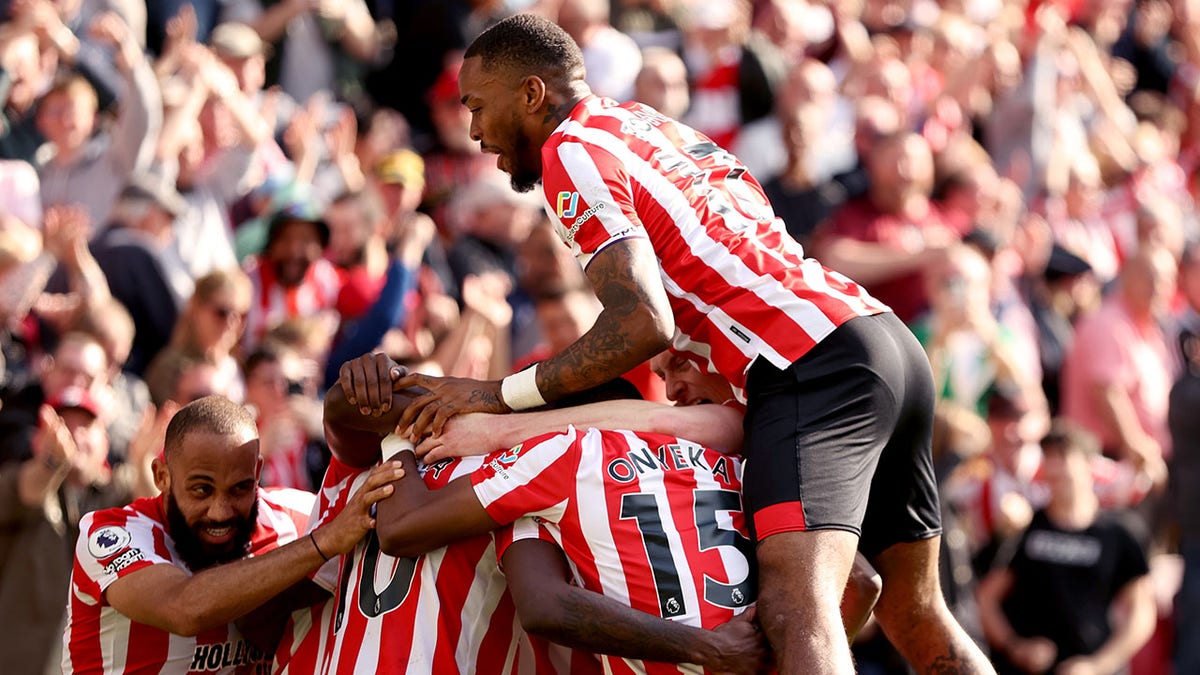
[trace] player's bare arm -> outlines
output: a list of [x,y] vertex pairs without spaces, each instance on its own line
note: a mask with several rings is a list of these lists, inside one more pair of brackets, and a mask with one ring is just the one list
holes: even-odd
[[419,472],[414,453],[405,451],[394,456],[404,470],[392,484],[396,490],[392,496],[379,502],[377,535],[383,552],[394,557],[415,557],[463,538],[489,532],[500,526],[483,507],[475,493],[469,476],[461,477],[436,490],[429,489]]
[[[674,331],[674,321],[668,298],[658,273],[657,259],[649,240],[631,237],[612,243],[593,258],[586,272],[604,308],[593,327],[576,342],[559,354],[538,364],[536,368],[537,389],[544,401],[552,401],[564,395],[599,385],[621,375],[666,348]],[[410,428],[413,439],[441,433],[447,420],[456,415],[469,412],[507,413],[512,410],[501,397],[501,381],[480,381],[461,378],[439,378],[411,373],[394,383],[396,388],[423,387],[431,392],[415,400],[400,417],[400,428]]]
[[538,539],[516,541],[505,551],[502,562],[522,626],[529,633],[562,645],[583,651],[649,661],[697,664],[712,672],[753,674],[762,670],[770,656],[765,641],[754,619],[754,610],[750,609],[715,630],[707,630],[654,616],[570,583],[570,572],[561,550],[552,543]]
[[246,558],[205,570],[193,575],[173,564],[156,564],[134,572],[113,582],[106,591],[107,600],[112,607],[128,618],[181,636],[193,636],[202,631],[224,625],[242,616],[302,579],[331,557],[350,551],[375,523],[371,515],[371,506],[391,494],[394,488],[390,484],[400,472],[396,463],[388,463],[375,469],[341,514],[328,524],[297,540],[260,556]]
[[452,457],[474,456],[511,447],[524,440],[545,433],[565,430],[570,424],[580,428],[617,428],[683,437],[725,454],[740,453],[743,435],[741,411],[729,406],[710,404],[682,407],[641,400],[613,400],[560,409],[502,415],[474,413],[451,418],[441,434],[423,439],[416,447],[418,457],[429,463]]

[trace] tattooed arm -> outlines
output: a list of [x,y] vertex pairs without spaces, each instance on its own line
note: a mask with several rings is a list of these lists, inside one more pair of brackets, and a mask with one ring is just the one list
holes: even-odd
[[[602,384],[621,375],[666,348],[674,330],[674,322],[668,298],[661,281],[657,259],[649,240],[632,237],[614,242],[595,255],[586,271],[604,308],[593,327],[578,340],[559,354],[538,364],[536,382],[543,398],[549,402],[568,394]],[[427,388],[431,393],[418,398],[409,405],[400,419],[400,429],[412,425],[411,436],[415,438],[440,433],[449,417],[466,412],[502,413],[511,411],[501,398],[501,381],[484,382],[460,378],[441,378],[412,374],[394,382],[397,389],[415,386]]]

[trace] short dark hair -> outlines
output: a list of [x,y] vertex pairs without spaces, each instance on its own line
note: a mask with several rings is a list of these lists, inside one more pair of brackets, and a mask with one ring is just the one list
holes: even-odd
[[1100,455],[1100,446],[1096,437],[1076,424],[1061,418],[1057,418],[1052,421],[1049,429],[1040,442],[1043,453],[1056,453],[1065,454],[1069,452],[1079,452],[1089,457]]
[[467,48],[463,58],[481,57],[483,69],[490,71],[497,68],[513,70],[518,76],[535,75],[543,78],[549,85],[560,88],[575,80],[582,80],[585,74],[582,52],[573,39],[561,28],[547,19],[533,14],[518,14],[501,21],[485,31]]
[[178,452],[187,436],[193,433],[208,433],[224,435],[232,435],[245,430],[256,431],[254,418],[246,408],[220,395],[211,395],[196,400],[181,408],[169,422],[165,436],[164,456],[169,457]]

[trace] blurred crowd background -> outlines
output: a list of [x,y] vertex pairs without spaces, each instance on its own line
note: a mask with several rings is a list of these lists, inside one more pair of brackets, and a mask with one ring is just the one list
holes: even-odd
[[[855,279],[895,309],[924,343],[940,389],[936,454],[946,522],[943,582],[959,619],[981,643],[997,642],[995,593],[976,594],[976,585],[1010,560],[1012,543],[1063,486],[1043,464],[1039,441],[1054,417],[1068,418],[1098,439],[1084,484],[1137,538],[1149,572],[1153,635],[1131,666],[1134,673],[1168,673],[1177,650],[1180,673],[1199,673],[1200,603],[1200,237],[1195,201],[1200,181],[1200,0],[360,0],[0,0],[0,606],[2,651],[21,664],[52,663],[80,514],[155,492],[148,472],[172,412],[197,397],[219,392],[252,408],[259,421],[265,484],[313,489],[326,467],[319,400],[344,360],[378,347],[419,372],[495,379],[556,352],[588,330],[600,309],[581,270],[557,238],[536,194],[517,194],[469,135],[470,115],[459,102],[456,77],[463,48],[482,30],[507,15],[530,10],[554,18],[583,48],[589,85],[602,96],[642,101],[701,130],[746,162],[795,238],[823,263]],[[862,672],[904,672],[883,641],[869,632],[855,648]],[[647,399],[667,401],[672,394],[644,367],[632,377]],[[1034,603],[1034,614],[1070,611]]]

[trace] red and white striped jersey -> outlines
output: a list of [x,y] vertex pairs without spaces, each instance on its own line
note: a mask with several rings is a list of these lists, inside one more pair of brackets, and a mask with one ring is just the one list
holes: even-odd
[[[342,557],[331,629],[326,639],[325,662],[320,672],[345,674],[371,671],[379,674],[467,672],[483,674],[510,672],[514,665],[520,631],[511,597],[498,566],[492,536],[484,535],[462,540],[415,558],[396,558],[381,552],[378,539],[372,531],[349,555]],[[330,506],[321,516],[321,523],[336,515],[367,477],[368,469],[349,468],[334,459],[325,476],[320,499]],[[482,464],[479,457],[458,461],[441,462],[426,469],[424,477],[430,488],[442,487],[452,479],[469,473]]]
[[289,318],[310,317],[323,311],[336,308],[342,284],[342,277],[334,265],[323,258],[313,261],[299,286],[287,288],[281,285],[270,262],[264,258],[252,257],[246,261],[245,270],[251,281],[252,287],[251,303],[246,320],[244,342],[247,349],[257,346],[266,332]]
[[[188,570],[177,554],[168,527],[162,497],[138,499],[129,506],[88,513],[81,521],[72,574],[62,661],[63,673],[125,674],[144,673],[269,673],[270,657],[246,642],[232,624],[200,633],[196,637],[183,637],[128,619],[108,604],[104,592],[114,581],[154,564],[170,564]],[[259,555],[292,541],[305,532],[314,501],[313,494],[293,489],[259,489],[257,526],[251,540],[249,556]]]
[[[317,672],[324,658],[329,629],[332,624],[334,604],[332,597],[336,588],[341,557],[336,556],[325,562],[309,579],[328,593],[329,597],[310,607],[293,611],[275,650],[271,671],[275,675],[311,675]],[[319,491],[309,518],[309,533],[321,523],[321,517],[329,508],[326,491]]]
[[851,280],[808,259],[773,211],[760,186],[742,163],[703,135],[636,102],[622,104],[592,96],[579,103],[543,146],[543,186],[549,213],[560,234],[586,269],[594,255],[615,241],[631,237],[648,238],[657,254],[664,287],[669,294],[676,325],[672,346],[712,372],[723,374],[744,401],[745,372],[759,355],[783,369],[850,318],[889,310]]
[[[566,554],[581,586],[650,614],[709,629],[727,622],[754,602],[753,545],[747,538],[741,500],[740,461],[673,436],[592,429],[583,432],[572,427],[566,432],[538,437],[501,453],[492,453],[471,477],[478,499],[498,523],[512,523],[525,516],[536,517]],[[606,673],[699,672],[693,669],[604,657]],[[536,531],[521,533],[515,525],[513,538],[537,536]]]

